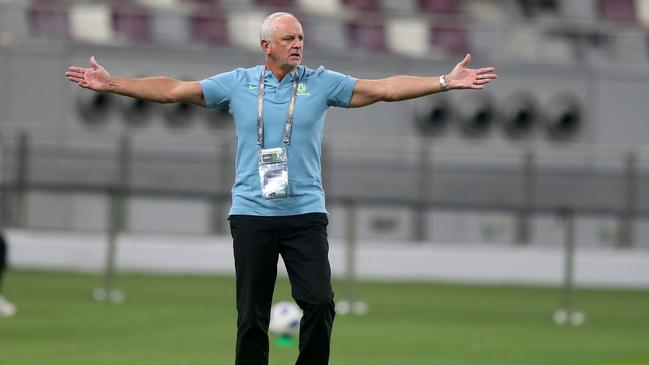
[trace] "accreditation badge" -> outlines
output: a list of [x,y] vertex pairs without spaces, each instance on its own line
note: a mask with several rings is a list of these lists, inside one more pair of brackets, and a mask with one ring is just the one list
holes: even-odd
[[259,171],[262,194],[262,198],[271,200],[288,198],[289,194],[288,173],[288,166],[286,148],[279,148],[261,149],[259,159]]

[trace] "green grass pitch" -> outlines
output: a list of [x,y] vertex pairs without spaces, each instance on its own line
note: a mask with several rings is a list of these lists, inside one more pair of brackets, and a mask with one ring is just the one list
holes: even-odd
[[[552,314],[559,306],[559,288],[428,283],[400,283],[360,282],[357,292],[371,307],[366,316],[337,316],[334,328],[331,365],[644,365],[649,364],[649,290],[579,289],[576,294],[577,308],[587,313],[588,322],[582,327],[556,326],[551,321]],[[7,274],[5,293],[20,309],[17,317],[0,319],[0,365],[175,365],[232,364],[235,337],[234,283],[231,277],[201,276],[168,276],[121,274],[117,279],[118,286],[128,294],[127,302],[120,305],[93,302],[90,291],[100,283],[99,276],[91,274],[31,271],[14,271]],[[271,340],[271,365],[287,365],[295,362],[297,348],[274,347]],[[291,298],[287,279],[279,279],[274,301]],[[342,283],[335,282],[336,297],[341,298],[344,292]]]

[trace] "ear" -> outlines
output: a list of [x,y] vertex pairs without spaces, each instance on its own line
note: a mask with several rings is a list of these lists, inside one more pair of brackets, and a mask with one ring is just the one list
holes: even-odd
[[266,40],[262,40],[260,43],[261,48],[264,53],[266,56],[270,55],[270,42]]

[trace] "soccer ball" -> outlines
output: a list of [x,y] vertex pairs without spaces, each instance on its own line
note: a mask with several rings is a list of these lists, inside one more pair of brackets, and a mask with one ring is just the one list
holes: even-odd
[[269,327],[270,331],[278,335],[297,335],[299,331],[301,316],[302,318],[302,311],[295,303],[283,301],[284,302],[279,302],[273,305],[271,309],[271,315]]

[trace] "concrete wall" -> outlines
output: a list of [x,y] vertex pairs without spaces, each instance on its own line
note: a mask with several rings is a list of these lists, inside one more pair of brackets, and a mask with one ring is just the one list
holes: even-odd
[[[460,245],[442,242],[420,245],[399,241],[384,244],[368,241],[359,241],[356,253],[356,276],[361,279],[476,282],[483,283],[511,283],[559,286],[563,279],[563,252],[561,247],[513,247],[508,245],[475,243]],[[119,236],[116,264],[118,271],[216,274],[234,275],[234,267],[231,238],[223,236],[216,236],[131,234]],[[106,236],[85,233],[67,234],[56,232],[40,232],[13,230],[8,232],[11,266],[22,268],[40,268],[102,272],[105,266]],[[576,286],[649,287],[649,250],[614,250],[604,248],[581,250],[578,245],[575,262],[575,282]],[[345,279],[347,253],[344,241],[331,238],[329,253],[333,277]],[[287,275],[281,259],[278,266],[279,275]],[[336,295],[343,297],[347,294],[343,292]],[[119,288],[119,276],[115,282]]]

